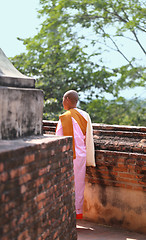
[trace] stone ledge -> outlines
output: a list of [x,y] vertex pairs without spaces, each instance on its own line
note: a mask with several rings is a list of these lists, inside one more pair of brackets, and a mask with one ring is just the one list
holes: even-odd
[[[124,152],[129,152],[145,154],[146,152],[146,127],[128,126],[120,125],[116,125],[98,124],[94,123],[92,124],[93,128],[94,141],[95,145],[95,150],[106,150]],[[55,134],[56,124],[57,126],[57,121],[51,121],[43,120],[43,131],[44,133]]]
[[120,125],[112,125],[104,124],[96,123],[91,124],[93,125],[93,129],[96,130],[100,129],[101,130],[116,131],[136,132],[142,132],[146,133],[146,127],[142,126],[136,126]]
[[14,140],[0,140],[0,153],[11,151],[13,151],[29,147],[34,147],[38,145],[44,144],[48,144],[60,139],[72,138],[70,137],[61,137],[50,135],[44,135],[40,136],[32,136],[24,138],[22,138]]

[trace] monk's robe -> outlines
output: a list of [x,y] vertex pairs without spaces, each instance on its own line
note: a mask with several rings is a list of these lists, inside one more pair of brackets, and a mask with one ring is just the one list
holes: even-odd
[[84,111],[80,109],[75,108],[69,110],[59,117],[59,120],[56,131],[56,135],[61,136],[72,136],[73,138],[73,161],[74,171],[75,193],[75,203],[77,218],[82,218],[83,211],[84,191],[85,185],[85,181],[86,165],[89,166],[95,166],[94,149],[93,134],[91,122],[89,114]]

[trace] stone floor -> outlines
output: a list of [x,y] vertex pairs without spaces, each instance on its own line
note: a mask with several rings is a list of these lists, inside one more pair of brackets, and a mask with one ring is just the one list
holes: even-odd
[[119,229],[102,225],[97,225],[96,223],[92,223],[84,220],[77,220],[77,226],[78,240],[146,240],[146,235],[132,232],[121,229]]

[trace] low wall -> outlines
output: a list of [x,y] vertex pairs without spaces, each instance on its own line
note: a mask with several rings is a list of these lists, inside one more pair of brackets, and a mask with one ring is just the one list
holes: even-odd
[[[123,227],[123,228],[141,233],[146,233],[146,127],[121,126],[98,124],[93,124],[96,162],[96,167],[87,167],[86,175],[86,179],[84,207],[84,219],[107,225]],[[51,122],[43,121],[43,128],[44,132],[54,133],[57,122]]]
[[74,189],[72,147],[72,140],[70,137],[40,136],[38,137],[30,137],[26,139],[12,140],[14,141],[2,140],[0,142],[0,240],[42,240],[46,239],[51,240],[77,240],[76,225],[76,217],[74,203]]

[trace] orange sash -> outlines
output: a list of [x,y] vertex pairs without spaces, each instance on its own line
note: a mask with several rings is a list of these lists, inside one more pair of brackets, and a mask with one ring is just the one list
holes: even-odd
[[77,158],[76,157],[75,148],[74,136],[73,129],[72,118],[70,117],[73,117],[77,122],[83,133],[83,135],[86,135],[87,122],[85,118],[76,110],[74,109],[70,109],[59,117],[61,121],[63,130],[63,135],[66,136],[72,136],[73,138],[73,159]]

